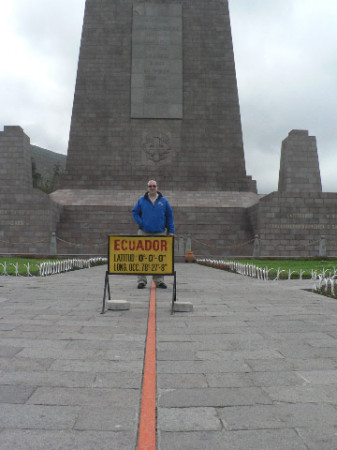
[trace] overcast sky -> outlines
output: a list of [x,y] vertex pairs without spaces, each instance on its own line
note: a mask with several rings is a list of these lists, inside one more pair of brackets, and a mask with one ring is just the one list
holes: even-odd
[[[291,129],[305,129],[317,139],[323,190],[337,193],[337,0],[229,0],[234,48],[240,101],[247,173],[257,180],[259,193],[267,193],[277,190],[281,143]],[[1,53],[0,88],[0,131],[7,125],[20,125],[31,139],[31,143],[66,155],[85,0],[2,0],[0,7],[0,49]]]

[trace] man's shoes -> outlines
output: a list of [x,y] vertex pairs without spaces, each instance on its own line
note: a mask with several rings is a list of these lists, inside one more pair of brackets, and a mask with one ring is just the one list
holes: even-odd
[[167,285],[163,282],[159,283],[156,287],[158,288],[165,289],[167,288]]
[[144,289],[146,286],[147,285],[143,282],[139,282],[137,288],[140,289]]

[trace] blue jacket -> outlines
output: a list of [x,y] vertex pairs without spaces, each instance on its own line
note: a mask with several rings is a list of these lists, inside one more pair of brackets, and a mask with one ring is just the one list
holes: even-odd
[[172,208],[167,200],[159,191],[154,206],[149,198],[149,194],[147,193],[138,200],[132,211],[133,218],[140,228],[145,232],[151,233],[164,232],[166,227],[169,233],[175,234]]

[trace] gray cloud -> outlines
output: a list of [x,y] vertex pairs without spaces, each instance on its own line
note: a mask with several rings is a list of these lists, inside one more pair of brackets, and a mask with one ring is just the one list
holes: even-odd
[[0,38],[6,63],[2,68],[0,75],[0,102],[2,106],[0,112],[0,125],[18,125],[22,126],[31,139],[31,143],[62,153],[66,153],[67,147],[73,97],[85,0],[72,0],[70,7],[68,0],[49,1],[33,0],[26,2],[20,0],[12,0],[2,14],[3,26],[0,30]]
[[336,179],[331,168],[336,153],[337,137],[335,122],[337,103],[336,79],[337,69],[337,29],[335,25],[337,17],[337,4],[332,0],[296,0],[286,1],[274,0],[270,2],[262,0],[249,2],[242,0],[230,1],[232,29],[244,136],[247,172],[257,179],[259,191],[265,193],[277,189],[281,142],[291,129],[308,129],[310,134],[317,137],[323,189],[327,191],[337,191]]

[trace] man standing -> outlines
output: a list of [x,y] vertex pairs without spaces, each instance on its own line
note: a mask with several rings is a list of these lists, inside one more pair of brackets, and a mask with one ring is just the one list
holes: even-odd
[[[139,227],[138,234],[141,235],[166,235],[168,231],[168,235],[174,235],[174,225],[172,209],[168,201],[158,190],[157,182],[154,180],[149,180],[147,184],[147,192],[137,202],[132,211],[133,218]],[[154,275],[153,280],[158,288],[166,289],[167,288],[162,275]],[[147,283],[147,279],[145,275],[140,275],[138,278],[138,289],[144,289]]]

